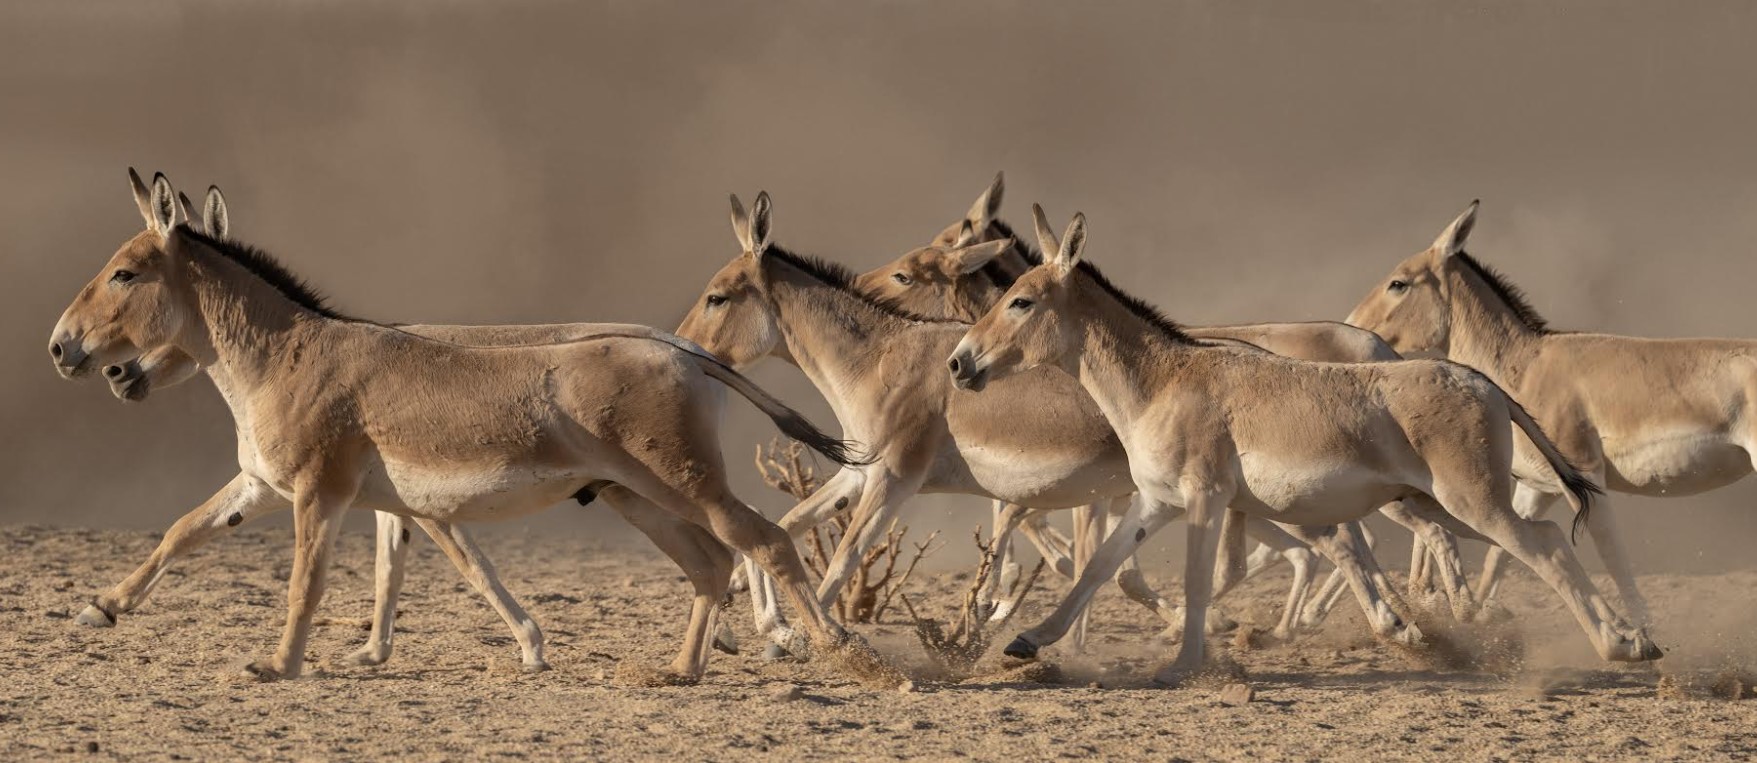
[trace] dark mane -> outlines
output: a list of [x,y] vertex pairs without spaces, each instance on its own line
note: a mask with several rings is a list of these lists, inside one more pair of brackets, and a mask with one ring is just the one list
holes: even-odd
[[1553,334],[1557,332],[1549,327],[1547,322],[1529,303],[1523,291],[1511,282],[1502,274],[1491,267],[1483,264],[1467,253],[1461,251],[1455,256],[1485,282],[1494,294],[1512,310],[1520,321],[1530,330],[1539,334]]
[[770,244],[762,257],[774,257],[800,270],[812,278],[847,294],[862,303],[888,315],[910,321],[930,323],[962,323],[955,320],[925,316],[902,309],[887,301],[875,298],[860,291],[855,285],[856,274],[846,266],[814,256],[799,254],[788,250],[777,244]]
[[[1004,238],[1010,238],[1014,243],[1012,248],[1026,264],[1027,269],[1041,265],[1043,261],[1042,253],[1033,244],[1017,235],[1012,227],[1003,220],[997,218],[990,221],[989,226]],[[1012,286],[1017,276],[1001,265],[998,257],[987,262],[980,271],[998,288],[1004,291]]]
[[263,250],[237,240],[216,238],[184,225],[179,231],[246,269],[275,288],[292,301],[327,318],[342,320],[357,320],[332,309],[323,295]]
[[1195,345],[1206,344],[1187,335],[1178,324],[1165,316],[1154,306],[1143,300],[1126,293],[1109,281],[1097,267],[1082,259],[1075,268],[1085,274],[1098,286],[1120,302],[1132,313],[1176,343]]

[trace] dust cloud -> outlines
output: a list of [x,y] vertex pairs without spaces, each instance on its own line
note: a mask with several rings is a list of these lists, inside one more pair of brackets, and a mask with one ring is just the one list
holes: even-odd
[[[735,253],[725,195],[774,194],[777,240],[866,269],[927,238],[963,211],[997,168],[1008,172],[1007,216],[1019,222],[1035,200],[1061,220],[1078,208],[1091,219],[1090,257],[1185,323],[1339,319],[1395,261],[1422,247],[1473,197],[1485,200],[1472,251],[1512,276],[1557,326],[1639,334],[1757,336],[1746,286],[1757,273],[1757,103],[1750,99],[1755,7],[1737,3],[1550,2],[1541,4],[1188,2],[724,3],[154,3],[41,1],[0,5],[0,214],[5,235],[0,422],[8,436],[0,466],[0,521],[162,528],[236,473],[231,423],[212,387],[199,380],[137,407],[118,404],[99,384],[60,381],[45,356],[46,336],[66,302],[140,222],[125,188],[125,167],[162,171],[192,194],[213,182],[226,190],[240,236],[275,252],[352,314],[408,322],[636,321],[673,329],[712,272]],[[1747,564],[1757,493],[1746,484],[1705,496],[1664,502],[1613,496],[1640,570],[1711,571]],[[909,509],[917,523],[967,528],[987,516],[978,499],[930,496]],[[754,376],[826,425],[829,410],[797,371],[774,362]],[[759,414],[733,401],[725,441],[736,467],[773,432]],[[739,493],[776,516],[785,502],[741,467]],[[601,510],[568,510],[533,522],[610,526]]]

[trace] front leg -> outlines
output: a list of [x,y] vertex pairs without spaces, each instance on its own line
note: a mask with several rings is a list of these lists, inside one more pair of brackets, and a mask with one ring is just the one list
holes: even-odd
[[372,627],[367,643],[344,659],[345,663],[362,666],[373,666],[382,664],[388,660],[392,652],[395,627],[395,614],[406,569],[406,559],[410,535],[407,518],[379,510],[375,515],[377,525],[375,541],[376,546],[374,604]]
[[311,480],[314,484],[297,488],[294,501],[295,546],[288,592],[288,616],[279,647],[271,660],[252,662],[245,670],[259,681],[298,677],[302,671],[312,620],[323,595],[328,567],[343,515],[354,498],[356,487],[352,483],[345,489],[332,486],[320,490],[318,480]]
[[880,467],[867,476],[859,505],[846,533],[839,542],[832,559],[827,563],[824,577],[815,594],[824,611],[832,611],[835,603],[866,552],[882,535],[904,502],[915,493],[926,475],[922,473],[899,474]]
[[287,508],[290,504],[261,481],[241,472],[200,506],[178,520],[168,531],[145,563],[131,575],[108,592],[97,596],[75,620],[82,625],[101,627],[115,626],[117,615],[129,612],[141,605],[174,561],[216,537],[249,520],[267,513]]
[[507,624],[521,649],[524,672],[540,672],[550,668],[543,657],[543,638],[539,627],[500,582],[491,562],[483,555],[463,528],[457,524],[417,518],[416,521],[435,542],[469,583],[484,597]]
[[1235,494],[1234,487],[1218,480],[1198,477],[1187,477],[1180,483],[1187,507],[1187,538],[1185,580],[1185,615],[1182,646],[1176,661],[1157,672],[1153,681],[1168,686],[1176,686],[1202,668],[1206,654],[1205,647],[1207,612],[1212,593],[1219,538],[1216,525]]

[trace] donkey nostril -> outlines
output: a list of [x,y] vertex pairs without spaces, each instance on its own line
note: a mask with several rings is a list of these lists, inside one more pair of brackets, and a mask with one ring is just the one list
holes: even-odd
[[53,358],[60,359],[63,354],[63,350],[61,343],[57,342],[52,344],[49,350]]
[[104,373],[105,377],[112,380],[121,378],[124,374],[124,369],[118,365],[105,366]]
[[960,362],[958,358],[952,357],[948,363],[950,371],[955,374],[959,372],[960,368]]

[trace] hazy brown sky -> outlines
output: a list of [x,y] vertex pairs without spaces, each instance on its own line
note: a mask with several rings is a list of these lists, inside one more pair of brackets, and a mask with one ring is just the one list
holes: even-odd
[[[923,240],[961,213],[997,168],[1009,173],[1008,216],[1018,221],[1035,200],[1060,219],[1079,208],[1091,218],[1090,257],[1185,323],[1338,318],[1398,259],[1422,247],[1473,197],[1485,200],[1472,251],[1510,274],[1557,326],[1656,335],[1757,335],[1749,288],[1757,272],[1756,7],[1741,3],[1100,2],[72,3],[53,1],[0,4],[0,171],[4,269],[0,424],[10,436],[0,478],[0,520],[163,527],[237,471],[229,417],[205,380],[132,407],[114,401],[99,384],[60,381],[44,353],[48,331],[74,292],[141,223],[126,190],[125,167],[158,170],[192,193],[214,182],[226,190],[240,236],[278,254],[350,312],[386,320],[433,322],[638,321],[672,329],[709,276],[736,251],[726,220],[726,193],[773,193],[779,241],[866,269]],[[1707,496],[1667,502],[1614,497],[1641,562],[1712,567],[1757,534],[1750,484]],[[828,410],[798,372],[775,363],[756,378],[828,425]],[[734,463],[771,430],[748,406],[731,402],[727,443]],[[976,500],[918,502],[919,521],[968,526],[985,516]],[[741,474],[741,494],[776,515],[782,500]]]

